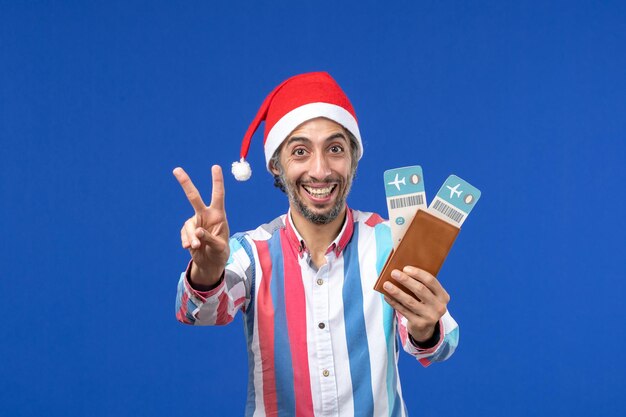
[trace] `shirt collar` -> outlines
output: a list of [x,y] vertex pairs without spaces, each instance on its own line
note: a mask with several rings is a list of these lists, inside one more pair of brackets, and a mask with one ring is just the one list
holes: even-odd
[[[326,252],[326,255],[333,251],[337,257],[340,254],[348,243],[353,235],[354,227],[352,210],[346,206],[346,214],[344,223],[338,235],[329,246]],[[290,243],[301,257],[307,250],[304,240],[296,229],[291,216],[291,210],[290,208],[285,220],[286,228],[286,233]]]

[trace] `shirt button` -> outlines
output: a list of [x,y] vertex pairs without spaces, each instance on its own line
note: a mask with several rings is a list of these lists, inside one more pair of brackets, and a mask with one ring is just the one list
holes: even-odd
[[324,377],[328,377],[330,374],[331,373],[327,370],[323,370],[322,374],[323,374]]
[[318,278],[316,282],[319,286],[323,285],[324,281],[322,280],[324,279]]
[[325,324],[323,323],[319,323],[318,326],[320,329],[324,329],[325,328]]

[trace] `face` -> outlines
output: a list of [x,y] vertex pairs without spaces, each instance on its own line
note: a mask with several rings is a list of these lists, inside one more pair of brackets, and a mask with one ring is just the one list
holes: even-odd
[[352,182],[353,176],[349,137],[342,126],[330,120],[323,118],[317,118],[304,123],[294,130],[285,141],[280,151],[280,166],[271,168],[273,173],[280,176],[289,198],[291,207],[306,219],[316,224],[326,224],[332,222],[342,212]]

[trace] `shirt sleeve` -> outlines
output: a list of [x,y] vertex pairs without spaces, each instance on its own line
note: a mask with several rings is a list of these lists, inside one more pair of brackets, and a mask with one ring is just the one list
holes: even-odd
[[452,355],[458,344],[459,336],[459,329],[458,325],[447,310],[439,322],[439,340],[433,347],[427,348],[422,348],[417,345],[408,334],[407,325],[407,319],[398,312],[396,314],[398,325],[398,331],[403,348],[408,353],[413,356],[425,367],[429,366],[433,362],[440,362],[446,360]]
[[215,287],[208,291],[198,291],[191,286],[189,278],[190,262],[186,271],[182,272],[179,279],[176,300],[176,319],[182,323],[192,325],[224,325],[230,323],[239,309],[245,310],[250,299],[251,286],[254,264],[254,256],[251,250],[252,246],[248,242],[244,234],[237,234],[229,239],[230,255],[223,276]]

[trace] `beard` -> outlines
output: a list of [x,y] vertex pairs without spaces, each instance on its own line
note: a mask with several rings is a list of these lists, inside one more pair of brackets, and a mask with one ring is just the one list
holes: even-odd
[[[347,196],[351,187],[354,175],[352,172],[347,179],[339,178],[329,178],[321,182],[329,184],[334,183],[336,188],[333,192],[338,192],[332,207],[324,211],[319,211],[311,209],[303,200],[300,196],[298,190],[303,189],[302,185],[308,181],[298,180],[294,183],[287,180],[281,169],[279,177],[283,185],[290,202],[303,217],[314,224],[321,225],[330,223],[338,217],[345,205]],[[317,184],[321,183],[316,181]]]

